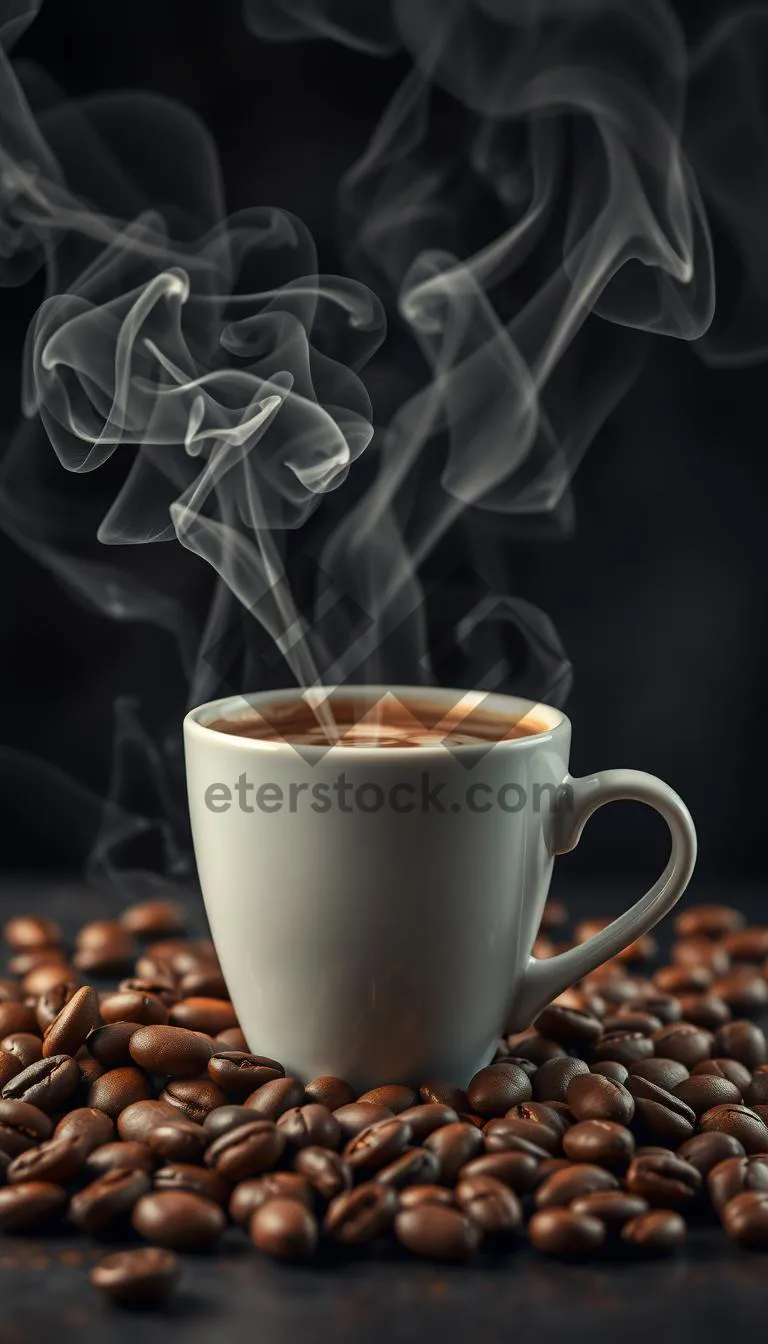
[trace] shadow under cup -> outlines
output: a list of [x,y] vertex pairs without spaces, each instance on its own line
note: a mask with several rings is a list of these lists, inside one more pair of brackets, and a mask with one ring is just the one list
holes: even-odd
[[549,885],[557,793],[567,775],[571,724],[558,710],[511,697],[415,688],[347,688],[332,695],[333,718],[321,718],[292,691],[218,701],[191,712],[184,725],[190,811],[197,864],[212,934],[242,1029],[252,1051],[272,1056],[301,1079],[332,1073],[362,1090],[387,1081],[421,1082],[437,1076],[462,1085],[492,1057],[525,972]]

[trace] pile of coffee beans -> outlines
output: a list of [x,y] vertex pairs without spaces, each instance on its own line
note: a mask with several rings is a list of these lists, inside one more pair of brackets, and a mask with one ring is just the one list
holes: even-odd
[[[252,1053],[238,1025],[211,943],[184,936],[182,911],[170,903],[141,903],[116,920],[91,921],[68,949],[56,923],[21,915],[4,925],[9,974],[0,980],[0,1232],[26,1235],[68,1227],[102,1243],[135,1244],[107,1255],[91,1272],[91,1282],[116,1302],[159,1302],[180,1278],[177,1252],[214,1249],[229,1227],[241,1230],[261,1253],[282,1261],[299,1261],[388,1241],[419,1257],[464,1262],[485,1248],[512,1249],[526,1238],[539,1253],[561,1257],[666,1255],[683,1246],[689,1222],[719,1220],[727,1236],[744,1246],[768,1248],[768,1043],[756,1019],[768,1005],[768,927],[748,927],[738,910],[720,905],[690,906],[677,916],[670,962],[654,970],[655,942],[647,935],[549,1006],[528,1031],[500,1040],[495,1059],[462,1089],[449,1080],[426,1079],[419,1088],[388,1081],[361,1096],[341,1077],[287,1077],[281,1062]],[[565,941],[566,911],[550,901],[534,951],[542,958],[593,935],[600,922],[584,921]],[[117,981],[117,987],[98,991],[86,979]]]

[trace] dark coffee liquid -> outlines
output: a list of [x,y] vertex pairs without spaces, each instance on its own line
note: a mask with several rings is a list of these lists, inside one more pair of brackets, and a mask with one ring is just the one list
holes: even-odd
[[[364,747],[419,747],[441,743],[454,746],[513,740],[547,731],[547,725],[528,714],[519,719],[483,708],[482,702],[474,708],[463,702],[452,708],[429,701],[401,703],[392,695],[375,704],[336,698],[330,701],[337,735],[334,745],[352,749]],[[259,712],[247,710],[231,717],[214,719],[207,726],[215,731],[267,741],[287,742],[300,746],[330,746],[330,738],[310,707],[301,701],[265,705]]]

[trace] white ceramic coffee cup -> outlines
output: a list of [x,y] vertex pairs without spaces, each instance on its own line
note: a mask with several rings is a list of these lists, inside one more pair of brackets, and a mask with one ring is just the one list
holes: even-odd
[[[214,941],[240,1023],[252,1051],[275,1058],[301,1079],[327,1074],[343,1077],[359,1090],[388,1081],[420,1082],[437,1077],[462,1085],[492,1058],[501,1031],[524,1029],[554,997],[651,928],[678,901],[691,876],[696,854],[696,835],[687,807],[668,785],[647,773],[613,769],[574,780],[568,772],[571,724],[561,710],[502,695],[484,696],[483,708],[519,719],[528,714],[545,728],[533,736],[450,749],[438,741],[422,747],[303,748],[209,729],[210,722],[299,699],[296,690],[219,700],[190,711],[184,723],[189,803],[199,876]],[[665,871],[642,899],[587,942],[544,961],[531,956],[556,856],[575,847],[587,818],[600,806],[618,799],[638,800],[658,810],[669,826],[672,850]],[[404,704],[425,701],[452,709],[461,692],[406,687],[345,687],[338,696],[377,700],[389,692]],[[237,788],[242,775],[251,788]]]

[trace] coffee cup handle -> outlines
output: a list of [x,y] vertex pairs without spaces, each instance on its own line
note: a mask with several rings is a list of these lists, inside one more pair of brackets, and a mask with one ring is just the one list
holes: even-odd
[[622,800],[638,801],[651,807],[666,820],[671,839],[671,852],[664,871],[651,889],[629,909],[584,943],[548,959],[530,958],[520,993],[513,1005],[510,1030],[521,1030],[527,1027],[554,998],[603,963],[616,955],[649,930],[673,908],[687,887],[695,863],[697,848],[696,833],[690,813],[681,798],[661,780],[647,773],[624,769],[598,772],[582,778],[567,777],[561,789],[555,817],[552,847],[554,854],[564,854],[574,849],[590,816],[607,803]]

